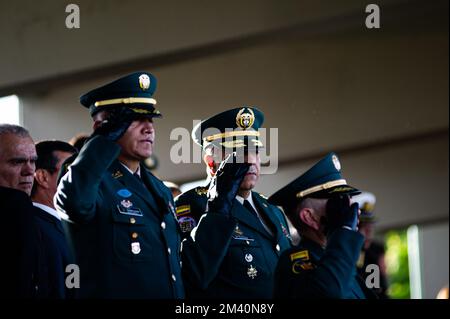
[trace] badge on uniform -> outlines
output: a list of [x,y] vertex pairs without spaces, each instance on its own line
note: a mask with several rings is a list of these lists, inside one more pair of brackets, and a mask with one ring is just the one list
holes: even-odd
[[238,225],[237,224],[233,232],[232,237],[233,239],[240,240],[247,240],[252,241],[255,239],[248,238],[248,237],[244,235],[243,231],[240,229]]
[[123,176],[122,172],[119,170],[118,170],[112,174],[112,177],[116,179]]
[[292,264],[292,271],[294,274],[298,274],[303,270],[311,270],[315,268],[315,264],[314,266],[309,260],[309,251],[307,250],[302,250],[302,251],[290,254],[290,258],[293,263]]
[[178,220],[178,221],[180,228],[183,233],[188,232],[190,232],[196,225],[196,224],[195,220],[191,217],[184,216],[186,217],[180,217]]
[[251,262],[253,261],[253,256],[249,253],[248,252],[245,256],[245,260],[250,263]]
[[117,193],[120,197],[127,198],[131,196],[133,194],[127,189],[121,189],[117,191]]
[[132,253],[136,255],[140,253],[141,251],[140,243],[138,242],[132,242],[131,245],[131,249]]
[[257,276],[257,272],[258,272],[256,268],[254,268],[251,264],[247,271],[247,275],[252,279],[253,279]]
[[181,205],[176,208],[176,214],[178,217],[189,214],[191,211],[190,209],[190,205]]
[[138,208],[137,207],[133,207],[133,203],[129,200],[127,199],[123,199],[120,203],[120,205],[117,205],[117,206],[119,213],[126,215],[139,216],[143,216],[143,215],[142,211]]

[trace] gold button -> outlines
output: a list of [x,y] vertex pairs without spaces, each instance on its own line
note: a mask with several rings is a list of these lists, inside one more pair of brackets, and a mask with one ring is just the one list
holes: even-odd
[[166,223],[163,221],[161,224],[161,228],[164,229],[166,228]]
[[135,224],[136,222],[135,218],[130,218],[130,222],[131,224]]
[[133,239],[136,239],[138,237],[138,233],[134,232],[133,232],[131,236],[132,236]]

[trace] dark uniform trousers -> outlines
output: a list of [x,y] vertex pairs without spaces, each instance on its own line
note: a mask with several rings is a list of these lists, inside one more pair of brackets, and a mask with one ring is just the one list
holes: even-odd
[[359,299],[371,299],[376,297],[364,284],[356,272],[356,263],[364,238],[360,233],[345,229],[338,229],[331,236],[325,249],[316,243],[306,238],[302,238],[299,245],[283,252],[276,270],[274,296],[281,299],[294,298],[306,298]]
[[278,208],[270,204],[262,197],[258,193],[252,192],[254,202],[260,214],[264,214],[269,227],[275,231],[273,236],[268,233],[259,219],[235,199],[231,213],[231,218],[214,212],[208,212],[202,216],[198,225],[184,241],[182,246],[183,274],[188,298],[272,298],[274,273],[281,252],[291,246],[284,216]]
[[180,237],[171,192],[164,184],[141,166],[142,182],[138,180],[116,159],[120,152],[120,148],[117,144],[106,139],[100,135],[90,140],[83,148],[60,182],[55,200],[56,206],[67,214],[76,223],[72,230],[74,248],[81,275],[79,296],[99,298],[163,298],[168,299],[184,297],[184,289],[181,276],[180,255]]

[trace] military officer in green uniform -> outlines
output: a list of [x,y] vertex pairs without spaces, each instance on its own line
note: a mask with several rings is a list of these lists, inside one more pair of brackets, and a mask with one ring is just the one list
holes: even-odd
[[137,72],[126,76],[87,93],[80,98],[81,104],[89,109],[94,121],[94,132],[60,181],[55,199],[55,205],[60,211],[65,212],[76,225],[73,230],[73,242],[80,271],[80,298],[184,298],[184,293],[180,263],[180,239],[172,195],[169,189],[158,179],[144,168],[141,162],[152,154],[155,135],[153,118],[160,117],[160,112],[155,109],[156,102],[152,97],[156,88],[156,78],[147,72]]
[[299,232],[301,237],[299,245],[284,252],[279,261],[275,277],[275,298],[311,298],[362,299],[375,297],[373,293],[367,289],[364,283],[357,274],[356,265],[364,238],[357,230],[359,210],[357,203],[351,204],[351,196],[360,193],[356,188],[350,187],[340,173],[341,165],[336,154],[330,153],[305,173],[274,194],[269,199],[270,203],[281,206]]
[[289,233],[283,213],[277,207],[270,205],[264,197],[253,190],[258,180],[260,172],[260,159],[259,150],[262,144],[259,138],[259,129],[264,119],[263,113],[255,107],[242,107],[225,111],[199,123],[194,129],[192,135],[195,142],[202,146],[205,153],[204,159],[213,178],[208,188],[197,188],[179,196],[177,200],[177,213],[180,225],[183,229],[183,217],[190,217],[193,229],[182,244],[183,277],[186,285],[187,298],[272,298],[274,271],[280,254],[290,246]]

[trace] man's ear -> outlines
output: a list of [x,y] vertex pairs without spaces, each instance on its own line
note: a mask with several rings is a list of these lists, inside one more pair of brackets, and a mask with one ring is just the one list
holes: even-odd
[[315,213],[314,209],[308,207],[304,208],[299,212],[299,213],[301,221],[310,227],[317,231],[320,229],[320,218],[317,213]]
[[35,172],[34,179],[35,177],[35,183],[36,183],[41,187],[45,189],[48,189],[49,187],[49,172],[43,169],[37,169]]

